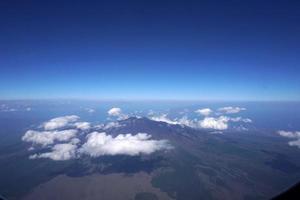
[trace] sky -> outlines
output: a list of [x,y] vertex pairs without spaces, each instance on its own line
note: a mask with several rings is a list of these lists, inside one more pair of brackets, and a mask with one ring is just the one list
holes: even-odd
[[60,98],[101,99],[163,99],[186,100],[270,100],[274,101],[293,100],[300,101],[300,35],[300,2],[287,0],[275,1],[174,1],[113,1],[17,1],[0,1],[0,99],[37,99]]

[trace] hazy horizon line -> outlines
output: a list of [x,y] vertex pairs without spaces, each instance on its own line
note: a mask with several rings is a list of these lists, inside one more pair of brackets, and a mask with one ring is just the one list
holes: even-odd
[[62,98],[0,98],[0,101],[100,101],[104,102],[109,101],[118,101],[122,102],[123,101],[128,102],[132,101],[147,102],[155,101],[156,102],[300,102],[300,98],[299,100],[295,99],[248,99],[250,100],[244,99],[175,99],[169,98],[171,99],[163,98],[164,99],[158,98],[75,98],[77,97],[71,98],[64,98],[60,97]]

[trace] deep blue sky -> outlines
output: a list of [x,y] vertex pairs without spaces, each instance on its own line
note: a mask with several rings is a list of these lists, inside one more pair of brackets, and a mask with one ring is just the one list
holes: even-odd
[[18,1],[8,0],[0,2],[0,99],[61,98],[150,99],[247,100],[300,100],[300,1],[253,1],[152,1],[47,1]]

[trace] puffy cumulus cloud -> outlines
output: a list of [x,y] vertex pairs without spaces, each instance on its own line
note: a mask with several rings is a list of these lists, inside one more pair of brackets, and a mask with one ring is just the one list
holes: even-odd
[[195,111],[197,113],[201,115],[207,116],[211,114],[213,111],[209,108],[205,108],[203,109],[199,109]]
[[224,130],[228,128],[228,124],[229,118],[224,116],[222,116],[218,118],[208,117],[204,118],[203,120],[199,121],[199,125],[201,128],[205,128],[219,130]]
[[69,116],[65,116],[54,118],[44,123],[43,126],[45,130],[52,130],[62,128],[68,126],[73,122],[75,122],[79,120],[79,117],[75,115],[67,115]]
[[[217,118],[211,117],[206,117],[202,120],[198,122],[198,124],[201,128],[205,128],[219,130],[224,130],[228,129],[228,124],[230,121],[234,122],[238,122],[251,123],[252,121],[251,119],[239,117],[232,118],[227,116],[221,116]],[[246,130],[245,128],[244,130]]]
[[64,141],[68,141],[76,136],[76,135],[78,131],[74,129],[70,129],[68,130],[64,130],[60,131],[54,130],[56,131],[42,131],[28,130],[24,135],[22,138],[23,141],[30,142],[34,144],[45,146],[50,145],[57,141],[61,142]]
[[111,108],[108,112],[108,115],[113,116],[118,116],[122,114],[122,110],[119,108],[113,107],[115,108]]
[[69,116],[65,116],[54,118],[48,121],[43,123],[42,127],[46,130],[51,131],[49,130],[53,130],[65,128],[71,128],[83,130],[86,130],[91,128],[91,124],[88,122],[80,122],[79,119],[80,119],[78,116],[74,115],[67,115]]
[[65,143],[63,144],[57,144],[52,147],[51,152],[47,152],[39,154],[34,154],[29,157],[30,159],[43,158],[49,158],[53,160],[59,161],[60,160],[67,160],[72,159],[76,157],[76,151],[77,147],[75,144]]
[[119,121],[120,120],[128,118],[128,115],[124,114],[121,109],[122,108],[113,107],[115,108],[112,108],[107,112],[109,116],[118,117]]
[[291,146],[298,146],[296,147],[300,148],[300,131],[296,131],[292,132],[293,131],[287,131],[282,130],[278,131],[278,134],[284,137],[294,139],[296,140],[290,141],[287,143]]
[[78,129],[82,130],[86,130],[91,128],[91,124],[88,122],[77,122],[73,124],[75,125],[74,126]]
[[159,150],[170,149],[171,147],[166,140],[152,140],[150,135],[143,133],[139,133],[135,135],[127,134],[120,134],[114,138],[110,135],[108,135],[104,132],[98,133],[100,132],[91,132],[87,137],[87,141],[82,146],[79,150],[80,153],[86,154],[91,156],[96,157],[104,155],[128,155],[132,156],[142,154],[150,154],[154,152]]
[[230,114],[239,113],[241,111],[247,110],[245,109],[247,108],[235,107],[229,106],[227,107],[223,107],[218,109],[218,111],[219,111],[226,114]]

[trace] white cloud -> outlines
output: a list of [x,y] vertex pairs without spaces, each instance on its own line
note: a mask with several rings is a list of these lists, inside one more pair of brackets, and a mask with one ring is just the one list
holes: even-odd
[[121,125],[117,122],[110,122],[106,124],[105,124],[103,128],[103,129],[107,130],[105,129],[116,128],[121,127]]
[[202,120],[198,122],[199,126],[202,128],[206,128],[218,130],[223,130],[228,129],[228,124],[230,121],[234,122],[238,122],[251,123],[252,121],[252,120],[247,118],[237,117],[233,118],[225,116],[221,116],[217,118],[211,117],[206,117]]
[[108,135],[104,132],[98,133],[100,132],[91,132],[87,137],[87,142],[83,144],[81,148],[79,149],[80,153],[86,154],[91,156],[96,157],[104,155],[128,155],[132,156],[142,154],[150,154],[154,152],[160,150],[169,149],[171,148],[166,140],[152,140],[150,135],[143,133],[139,133],[135,135],[127,134],[120,134],[114,138],[110,135]]
[[78,122],[74,123],[74,124],[77,129],[86,130],[91,128],[91,124],[88,122]]
[[149,118],[154,121],[165,122],[169,124],[176,125],[176,124],[180,124],[179,122],[175,120],[171,120],[171,119],[167,117],[167,114],[163,114],[159,116],[154,116]]
[[211,117],[206,117],[202,120],[193,119],[188,119],[187,115],[182,117],[182,118],[177,119],[177,118],[173,120],[167,117],[167,114],[161,114],[163,115],[152,117],[149,118],[152,120],[161,122],[165,122],[169,124],[176,125],[182,125],[187,126],[193,128],[203,128],[219,130],[223,130],[228,129],[228,124],[230,121],[234,122],[238,122],[251,123],[252,121],[253,120],[247,118],[237,117],[233,118],[225,116],[221,116],[217,118]]
[[65,116],[54,118],[48,121],[43,123],[43,128],[46,130],[52,130],[64,128],[74,128],[84,130],[91,128],[91,124],[88,122],[78,122],[79,118],[78,116],[74,115],[67,115],[69,116]]
[[218,109],[218,111],[228,114],[239,113],[241,111],[247,110],[245,109],[247,108],[235,107],[229,106],[227,107],[223,107]]
[[200,121],[199,120],[199,125],[201,128],[205,128],[219,130],[224,130],[228,128],[228,124],[229,118],[225,116],[220,116],[219,118],[207,117]]
[[252,120],[248,118],[236,117],[234,118],[230,118],[229,117],[230,121],[237,122],[252,123]]
[[195,111],[196,113],[206,116],[210,115],[213,111],[209,108],[205,108],[203,109],[199,109]]
[[118,120],[122,120],[128,118],[128,115],[124,114],[120,108],[115,107],[113,108],[112,108],[107,112],[109,116],[119,117],[118,118]]
[[287,131],[282,130],[278,131],[278,134],[284,137],[293,138],[300,138],[300,131],[294,131],[296,132],[288,131]]
[[73,144],[67,143],[63,143],[65,144],[57,144],[52,147],[51,152],[49,152],[38,154],[31,155],[29,158],[31,159],[42,158],[49,158],[53,160],[59,161],[60,160],[68,160],[76,157],[76,152],[77,146]]
[[197,122],[196,124],[197,120],[196,119],[192,120],[188,119],[188,117],[186,116],[184,116],[181,118],[175,120],[179,123],[178,124],[194,128],[197,128]]
[[31,111],[32,110],[31,107],[27,107],[26,110],[27,111]]
[[78,144],[81,142],[80,139],[76,138],[72,138],[69,143],[70,144],[75,144],[73,145]]
[[108,115],[113,116],[119,116],[122,112],[123,111],[119,108],[113,107],[115,108],[111,108],[108,112]]
[[29,142],[40,145],[45,146],[52,144],[56,141],[69,141],[70,139],[75,137],[78,131],[74,129],[68,129],[70,130],[54,131],[40,131],[28,130],[22,138],[23,141]]
[[[66,160],[77,157],[83,154],[86,154],[93,157],[104,155],[129,155],[150,154],[156,151],[170,149],[171,147],[167,140],[157,140],[151,139],[151,135],[144,133],[140,133],[136,135],[128,134],[120,134],[115,137],[108,135],[104,132],[90,132],[97,130],[104,130],[122,126],[117,122],[111,122],[102,125],[92,127],[89,122],[83,122],[79,121],[79,117],[75,115],[69,115],[51,119],[43,124],[44,130],[40,131],[30,130],[27,131],[22,138],[23,141],[30,142],[33,144],[41,145],[42,148],[47,149],[51,148],[53,151],[31,155],[31,158],[49,158],[55,160]],[[214,129],[218,131],[228,129],[228,122],[238,122],[251,123],[250,119],[239,117],[232,118],[227,116],[220,116],[216,118],[207,116],[213,112],[209,108],[205,108],[194,111],[200,114],[206,116],[203,120],[193,119],[189,119],[186,114],[182,117],[173,119],[169,118],[167,114],[163,114],[159,116],[152,116],[149,118],[155,121],[165,122],[169,124],[186,126],[194,128],[205,128]],[[120,108],[113,108],[108,111],[109,116],[117,117],[118,120],[125,119],[129,116],[124,114]],[[83,134],[89,133],[86,138],[76,137],[80,130],[84,130]],[[228,106],[225,111],[231,113],[235,113],[238,107],[234,108],[235,111],[229,111]],[[293,141],[290,145],[297,145],[297,142]],[[239,108],[239,110],[243,110],[243,108]],[[65,144],[58,144],[63,142]]]
[[182,118],[171,119],[167,117],[167,114],[163,114],[159,116],[154,116],[149,118],[154,121],[163,122],[173,125],[177,125],[186,126],[194,128],[197,128],[197,125],[195,120],[191,120],[186,116],[180,117]]
[[54,118],[44,123],[43,126],[45,130],[52,130],[65,127],[70,125],[70,123],[75,122],[79,120],[79,117],[75,115],[67,115],[69,116],[65,116]]
[[113,128],[117,128],[122,126],[124,125],[121,125],[117,120],[116,122],[112,121],[114,122],[109,122],[105,124],[99,124],[94,126],[94,127],[96,130],[99,129],[97,130],[101,129],[105,130]]
[[171,119],[167,117],[167,114],[162,114],[162,115],[150,117],[150,119],[154,121],[163,122],[174,125],[182,125],[191,127],[195,127],[196,125],[194,120],[187,119],[189,118],[186,116],[180,117],[182,118]]
[[300,131],[296,131],[292,132],[293,131],[287,131],[281,130],[277,132],[279,133],[278,134],[284,137],[290,138],[292,139],[296,139],[287,143],[290,145],[291,146],[298,146],[296,147],[300,148]]
[[292,141],[288,142],[289,145],[292,146],[298,146],[296,147],[300,148],[300,139],[299,139]]
[[[159,150],[170,149],[171,147],[166,140],[156,140],[150,139],[152,136],[145,133],[140,133],[136,135],[126,134],[121,134],[116,137],[113,137],[105,133],[93,132],[87,135],[85,138],[77,137],[79,130],[89,130],[92,128],[90,122],[78,122],[79,117],[74,115],[59,117],[46,121],[43,125],[44,130],[28,130],[22,138],[23,141],[31,143],[34,145],[40,145],[39,149],[47,150],[51,148],[50,152],[37,153],[30,156],[30,159],[43,158],[48,158],[54,160],[68,160],[74,158],[80,157],[81,154],[87,154],[94,157],[104,155],[116,155],[120,154],[125,155],[130,155],[149,154]],[[107,129],[122,126],[117,122],[111,122],[105,125],[101,125],[100,129]],[[27,150],[32,151],[36,149],[33,145]],[[59,128],[65,128],[64,130],[60,130]]]

